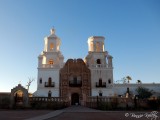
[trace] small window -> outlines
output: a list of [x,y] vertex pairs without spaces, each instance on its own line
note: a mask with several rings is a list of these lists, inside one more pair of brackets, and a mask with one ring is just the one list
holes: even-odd
[[102,96],[103,93],[100,89],[99,92],[99,96]]
[[111,80],[109,78],[108,83],[109,84],[111,84]]
[[40,78],[39,83],[42,84],[42,78]]
[[54,44],[52,43],[50,43],[50,50],[53,50],[54,46]]
[[49,97],[53,96],[52,95],[52,93],[49,89],[48,96]]
[[50,65],[54,64],[53,59],[50,59],[49,62]]
[[101,64],[101,60],[99,59],[97,59],[97,64]]

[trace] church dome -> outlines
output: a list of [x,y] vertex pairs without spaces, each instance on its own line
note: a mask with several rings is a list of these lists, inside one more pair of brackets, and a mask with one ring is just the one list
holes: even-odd
[[48,35],[47,38],[49,40],[55,40],[58,46],[59,45],[61,44],[60,38],[56,36],[58,35],[55,34],[56,30],[53,28],[51,28],[50,33],[49,37]]

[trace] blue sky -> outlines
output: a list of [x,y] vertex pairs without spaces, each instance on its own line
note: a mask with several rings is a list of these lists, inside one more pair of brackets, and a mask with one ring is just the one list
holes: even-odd
[[[0,82],[1,80],[0,88],[0,92],[9,92],[11,88],[15,87],[19,82],[25,86],[29,77],[37,78],[37,68],[38,60],[37,58],[43,49],[44,41],[44,37],[50,34],[50,28],[54,27],[56,29],[56,33],[61,39],[61,51],[67,61],[68,58],[83,58],[87,55],[88,51],[87,39],[91,36],[103,36],[106,38],[105,45],[106,50],[113,56],[114,74],[114,81],[119,80],[129,74],[132,78],[132,83],[135,83],[139,79],[144,83],[160,83],[160,0],[33,0],[0,0],[0,46],[1,50],[0,69]],[[38,86],[36,81],[30,86],[30,92],[34,92]]]

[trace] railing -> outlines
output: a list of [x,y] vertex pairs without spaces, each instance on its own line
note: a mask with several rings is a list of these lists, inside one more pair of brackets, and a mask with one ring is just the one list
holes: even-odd
[[60,97],[29,97],[30,102],[34,102],[32,101],[37,102],[50,102],[48,101],[55,102],[65,102],[69,101],[64,98]]
[[60,66],[59,65],[51,64],[43,64],[39,67],[42,68],[59,68]]
[[96,87],[106,87],[106,82],[101,82],[103,83],[96,82]]
[[107,63],[106,65],[98,64],[96,65],[91,65],[91,67],[102,68],[108,68],[108,67]]
[[121,106],[123,106],[125,109],[127,104],[130,106],[135,107],[133,106],[134,104],[134,100],[132,98],[118,97],[114,97],[100,96],[89,96],[88,98],[87,96],[86,102],[86,106],[89,107],[94,108],[98,108],[99,105],[101,105],[101,103],[104,103],[112,105],[114,107],[118,107],[118,105]]
[[63,104],[64,104],[65,107],[70,106],[70,103],[69,98],[59,97],[29,97],[29,100],[30,104],[39,103],[45,105],[49,103],[57,103],[54,105]]
[[55,83],[54,82],[48,83],[50,82],[45,82],[45,87],[55,87]]
[[132,101],[134,100],[130,98],[130,99],[123,97],[114,97],[100,96],[90,96],[87,98],[87,102],[93,103],[92,102],[94,103],[98,101],[101,102],[113,102],[117,100],[118,100],[119,103],[124,102],[122,103],[126,103],[126,101]]
[[81,87],[82,85],[82,81],[72,82],[74,81],[69,81],[69,87]]

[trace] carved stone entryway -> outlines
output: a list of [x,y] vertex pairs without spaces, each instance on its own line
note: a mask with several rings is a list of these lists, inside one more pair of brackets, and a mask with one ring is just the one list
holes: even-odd
[[91,82],[90,78],[91,74],[90,71],[82,59],[69,59],[64,66],[60,71],[60,96],[62,97],[71,98],[71,104],[74,104],[78,102],[80,105],[83,101],[83,95],[90,96],[91,94]]
[[22,86],[20,85],[22,84],[18,84],[18,86],[14,87],[16,88],[11,89],[11,93],[10,98],[11,101],[10,106],[11,108],[16,107],[28,107],[29,103],[29,99],[28,90],[26,89]]

